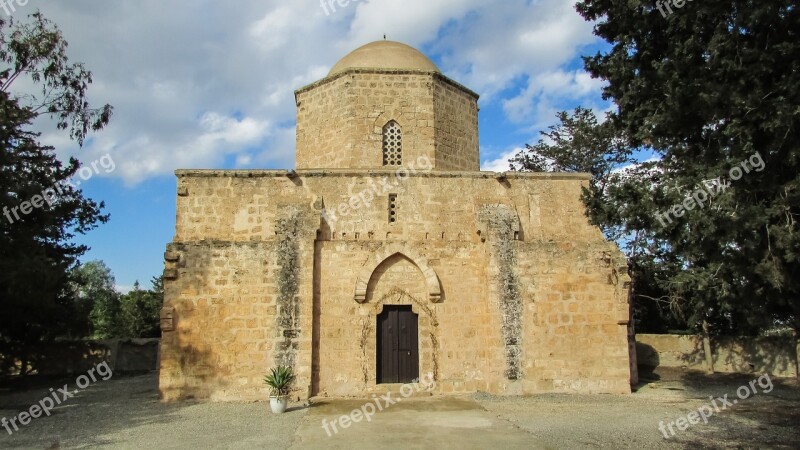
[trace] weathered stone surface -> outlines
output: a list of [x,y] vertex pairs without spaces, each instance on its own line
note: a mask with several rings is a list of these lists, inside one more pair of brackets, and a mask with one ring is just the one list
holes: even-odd
[[382,128],[392,119],[403,129],[403,167],[424,157],[432,162],[436,170],[479,171],[478,132],[478,95],[437,72],[350,69],[297,91],[297,169],[363,169],[382,167]]
[[158,368],[157,359],[159,344],[159,339],[114,339],[104,340],[59,341],[27,347],[24,362],[10,355],[0,355],[0,375],[17,376],[24,372],[30,374],[45,376],[60,376],[82,374],[95,370],[96,366],[106,363],[113,372],[113,376],[154,371]]
[[[715,373],[766,373],[780,377],[797,377],[797,364],[798,354],[794,337],[715,337],[711,339],[711,357]],[[695,370],[705,370],[708,357],[705,353],[702,336],[694,335],[664,335],[638,334],[635,339],[640,364],[652,367],[677,367]]]
[[[484,391],[501,394],[559,391],[594,392],[630,392],[628,278],[621,253],[588,223],[580,197],[589,175],[478,172],[477,95],[435,72],[359,68],[346,70],[298,91],[297,166],[296,171],[178,171],[177,223],[174,242],[168,246],[166,269],[177,276],[165,281],[165,307],[174,308],[174,331],[164,332],[161,353],[161,393],[167,399],[198,397],[224,400],[265,398],[264,373],[276,363],[290,363],[298,373],[298,397],[366,395],[376,384],[376,320],[385,305],[410,305],[419,318],[419,365],[421,374],[433,373],[440,393]],[[382,166],[382,129],[391,119],[403,126],[402,168]]]
[[[161,387],[168,398],[195,395],[224,399],[264,398],[263,375],[281,351],[294,350],[303,394],[357,395],[375,383],[375,318],[382,304],[412,304],[420,316],[420,370],[436,371],[441,392],[485,391],[503,393],[513,389],[506,375],[511,354],[524,392],[558,391],[625,392],[629,389],[627,329],[627,278],[607,256],[618,252],[583,215],[579,192],[587,177],[508,174],[506,187],[491,176],[467,172],[456,178],[434,176],[435,172],[406,178],[396,186],[399,220],[391,225],[386,219],[387,195],[376,195],[372,202],[324,224],[321,212],[312,208],[317,199],[324,198],[326,207],[344,203],[377,175],[368,172],[318,175],[299,170],[296,182],[276,173],[259,172],[252,177],[233,177],[223,172],[212,174],[178,173],[197,195],[179,198],[176,239],[168,250],[179,254],[186,267],[178,278],[166,282],[166,302],[175,309],[175,331],[163,333]],[[279,320],[279,232],[281,209],[280,204],[293,204],[309,216],[303,220],[304,232],[297,237],[297,300],[289,329],[295,330],[288,348]],[[486,223],[481,211],[496,209],[501,204],[519,223],[504,233]],[[500,289],[504,272],[513,269],[516,289],[510,294]],[[513,266],[496,248],[514,252]],[[504,328],[518,333],[519,342],[510,342]],[[511,300],[515,316],[504,315],[504,306]],[[504,321],[514,320],[512,328],[504,327]]]

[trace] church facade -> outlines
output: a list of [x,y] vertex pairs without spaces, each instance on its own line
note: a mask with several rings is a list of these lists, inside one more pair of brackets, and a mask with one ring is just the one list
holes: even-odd
[[165,254],[165,303],[161,313],[160,388],[162,399],[256,400],[268,397],[263,378],[271,366],[291,365],[297,374],[297,398],[362,396],[390,385],[427,377],[434,379],[437,393],[486,391],[497,395],[547,392],[630,393],[631,369],[627,264],[622,253],[588,222],[580,197],[589,175],[479,171],[478,95],[442,74],[430,60],[414,48],[382,40],[357,49],[338,62],[327,77],[297,91],[297,157],[295,170],[178,170],[176,233]]

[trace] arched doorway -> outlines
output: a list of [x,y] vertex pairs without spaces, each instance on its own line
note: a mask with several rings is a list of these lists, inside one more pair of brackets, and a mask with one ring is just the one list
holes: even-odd
[[425,258],[400,243],[392,243],[374,252],[364,264],[357,280],[354,298],[359,304],[359,314],[367,320],[362,320],[360,340],[361,354],[359,358],[365,383],[385,384],[390,383],[406,383],[428,375],[434,380],[438,380],[438,336],[437,303],[443,300],[444,296],[438,277]]

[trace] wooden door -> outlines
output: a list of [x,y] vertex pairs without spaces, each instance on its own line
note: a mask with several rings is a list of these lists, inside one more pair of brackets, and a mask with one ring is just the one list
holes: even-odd
[[410,306],[385,306],[383,311],[377,318],[377,383],[407,383],[419,378],[418,327],[418,316],[412,311]]

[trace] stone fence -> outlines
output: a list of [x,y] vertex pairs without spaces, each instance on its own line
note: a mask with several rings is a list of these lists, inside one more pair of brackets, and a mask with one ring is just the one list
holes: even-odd
[[103,362],[107,362],[115,373],[138,373],[156,370],[158,363],[159,339],[126,339],[120,340],[73,341],[51,343],[27,348],[22,356],[19,351],[14,356],[0,355],[0,375],[15,376],[20,374],[20,369],[26,366],[28,374],[55,376],[83,373]]
[[722,337],[706,339],[702,336],[688,335],[668,335],[636,334],[636,345],[638,364],[642,366],[657,367],[673,367],[722,373],[766,373],[778,377],[797,377],[800,346],[797,340],[791,337]]
[[[713,338],[705,342],[702,336],[690,335],[670,335],[636,334],[636,352],[639,365],[653,367],[672,367],[722,373],[766,373],[778,377],[798,377],[798,362],[800,354],[800,342],[790,337],[727,337]],[[106,361],[115,373],[137,373],[155,371],[158,367],[159,339],[130,339],[126,340],[109,340],[56,342],[39,348],[29,349],[26,359],[29,372],[42,375],[65,375],[83,373],[100,363]],[[22,363],[19,358],[10,358],[0,355],[0,375],[18,375]],[[709,358],[704,348],[711,348]]]

